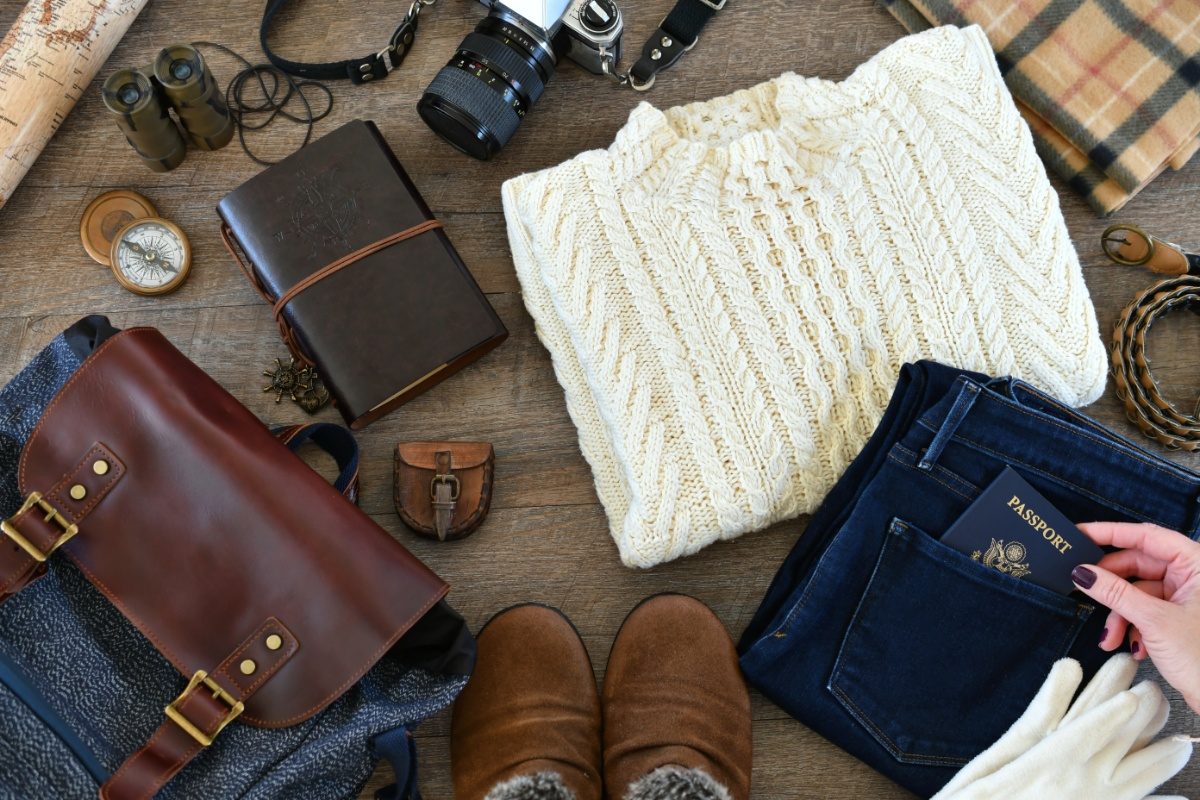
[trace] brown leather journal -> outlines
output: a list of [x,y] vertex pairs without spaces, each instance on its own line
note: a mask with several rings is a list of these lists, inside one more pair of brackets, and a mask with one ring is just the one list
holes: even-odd
[[316,365],[346,421],[357,430],[451,375],[500,344],[508,334],[431,211],[373,123],[355,120],[310,144],[241,185],[218,203],[228,248],[260,294],[271,303],[285,341],[299,361]]
[[320,711],[349,688],[447,593],[448,586],[274,437],[261,422],[152,328],[131,328],[101,344],[51,402],[21,453],[18,478],[26,506],[2,525],[6,538],[0,550],[0,600],[36,579],[46,558],[67,556],[190,682],[166,711],[159,731],[106,785],[100,796],[114,800],[149,797],[233,720],[267,728],[291,726]]

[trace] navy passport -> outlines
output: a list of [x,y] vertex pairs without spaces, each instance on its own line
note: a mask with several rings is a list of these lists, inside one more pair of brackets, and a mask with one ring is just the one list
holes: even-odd
[[1075,589],[1071,576],[1072,569],[1079,564],[1096,564],[1104,553],[1057,509],[1009,466],[1002,472],[943,535],[941,541],[989,567],[1015,578],[1026,580],[1067,595]]

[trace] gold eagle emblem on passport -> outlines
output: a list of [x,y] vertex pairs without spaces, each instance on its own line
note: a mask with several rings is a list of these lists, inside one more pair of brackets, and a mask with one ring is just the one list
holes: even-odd
[[1016,578],[1021,578],[1031,573],[1027,559],[1027,551],[1025,545],[1020,542],[999,540],[992,538],[991,543],[986,552],[975,550],[971,555],[972,559],[998,571]]

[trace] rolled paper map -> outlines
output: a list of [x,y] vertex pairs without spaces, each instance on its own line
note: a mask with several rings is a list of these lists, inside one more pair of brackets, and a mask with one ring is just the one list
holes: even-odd
[[0,43],[0,208],[5,204],[50,139],[82,95],[148,0],[30,0]]

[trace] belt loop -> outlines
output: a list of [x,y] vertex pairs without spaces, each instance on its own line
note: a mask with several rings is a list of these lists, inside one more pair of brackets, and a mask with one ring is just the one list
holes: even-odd
[[927,471],[931,470],[979,395],[981,388],[978,384],[961,377],[962,385],[958,395],[929,446],[925,450],[917,466],[921,469]]

